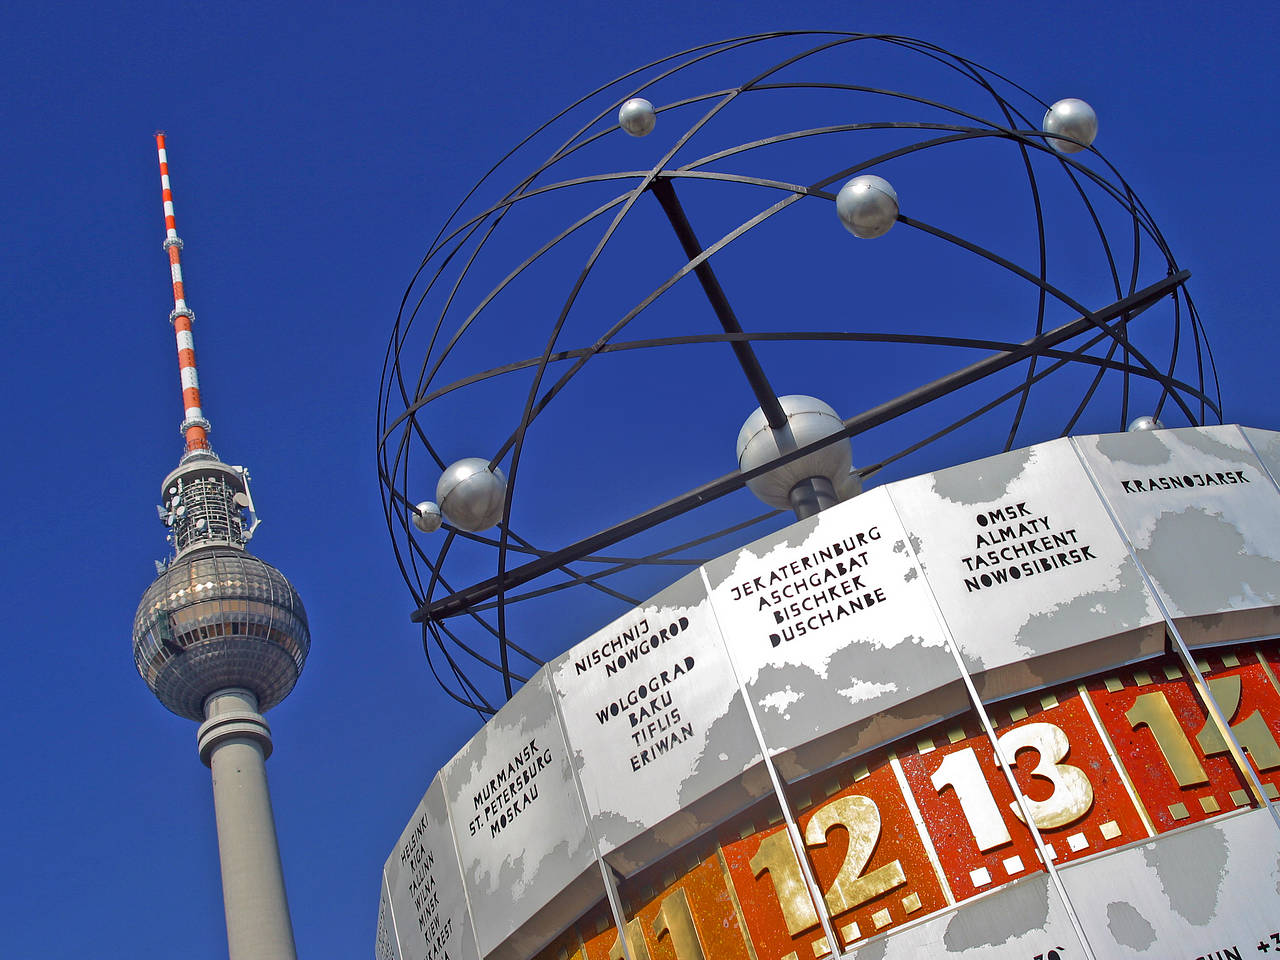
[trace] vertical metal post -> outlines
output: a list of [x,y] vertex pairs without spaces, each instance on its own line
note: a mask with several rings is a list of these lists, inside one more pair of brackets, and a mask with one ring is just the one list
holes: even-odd
[[811,477],[796,484],[789,492],[790,505],[798,519],[806,519],[836,504],[837,498],[832,482],[827,477]]
[[[771,429],[780,429],[787,425],[787,418],[750,343],[744,340],[730,343]],[[651,182],[650,188],[660,203],[672,225],[687,257],[692,262],[704,252],[697,238],[669,179],[658,177]],[[744,333],[709,262],[705,260],[694,267],[694,271],[725,333]]]

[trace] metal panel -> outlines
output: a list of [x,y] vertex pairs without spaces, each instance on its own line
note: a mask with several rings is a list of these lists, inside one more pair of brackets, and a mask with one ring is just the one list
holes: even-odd
[[1236,426],[1171,429],[1082,437],[1075,441],[1188,644],[1217,643],[1280,632],[1280,515],[1280,495]]
[[1107,857],[1063,868],[1061,875],[1097,955],[1109,958],[1229,957],[1258,956],[1280,948],[1280,888],[1280,863],[1276,854],[1276,828],[1265,810],[1252,811],[1179,830]]
[[528,956],[603,896],[589,827],[579,796],[545,668],[539,671],[444,768],[441,775],[481,954],[486,957]]
[[986,897],[960,906],[953,912],[940,915],[924,923],[859,947],[857,957],[862,960],[916,960],[920,958],[979,956],[985,960],[1027,960],[1034,957],[1047,959],[1057,953],[1063,959],[1080,956],[1079,942],[1056,893],[1050,888],[1047,875],[1042,872],[1030,875]]
[[[386,921],[393,925],[399,945],[394,960],[478,960],[478,954],[462,883],[461,873],[447,815],[443,786],[437,775],[418,805],[384,867],[385,894],[394,917]],[[384,921],[380,910],[379,924]]]
[[695,571],[552,662],[549,669],[601,854],[623,874],[630,874],[743,807],[771,788],[753,731],[700,575]]
[[1280,481],[1280,432],[1250,427],[1241,426],[1240,428],[1261,461],[1270,473],[1274,481]]
[[401,956],[394,932],[394,924],[391,914],[389,893],[384,869],[379,903],[375,939],[375,960],[404,960]]
[[907,549],[906,535],[886,492],[880,487],[705,565],[714,606],[732,659],[760,723],[766,743],[788,780],[806,774],[858,749],[870,747],[965,708],[967,701],[919,570]]
[[947,624],[984,699],[1000,697],[1069,679],[1141,656],[1159,653],[1163,647],[1163,623],[1160,610],[1068,440],[1060,439],[892,484],[889,489]]

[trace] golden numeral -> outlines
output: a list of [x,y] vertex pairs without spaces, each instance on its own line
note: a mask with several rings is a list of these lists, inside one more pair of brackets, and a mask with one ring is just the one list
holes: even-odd
[[781,907],[789,935],[794,936],[817,925],[819,920],[805,884],[797,857],[784,828],[766,838],[750,862],[755,877],[759,878],[763,873],[768,872]]
[[664,900],[655,917],[652,927],[656,940],[660,941],[664,933],[669,933],[677,960],[706,960],[685,890],[678,889]]
[[972,748],[965,748],[945,757],[931,778],[931,783],[940,795],[948,785],[953,788],[979,851],[985,852],[1013,841],[1009,831]]
[[[895,860],[866,874],[862,873],[873,854],[881,836],[882,822],[878,807],[870,797],[854,795],[835,799],[816,810],[806,827],[805,842],[810,847],[825,846],[831,829],[841,825],[848,831],[849,845],[841,868],[824,898],[832,915],[839,915],[908,882],[900,862]],[[750,864],[756,878],[769,872],[790,935],[794,936],[817,925],[819,920],[803,878],[798,860],[785,830],[780,830],[764,840]]]
[[[1024,801],[1037,828],[1047,829],[1065,826],[1085,816],[1093,805],[1094,793],[1091,783],[1084,771],[1073,765],[1060,763],[1070,750],[1069,739],[1062,729],[1051,723],[1035,722],[1010,730],[998,737],[997,742],[1009,765],[1017,765],[1016,755],[1020,749],[1031,748],[1038,752],[1038,763],[1030,775],[1051,781],[1053,789],[1048,799],[1038,801],[1024,795]],[[1017,817],[1023,821],[1023,813],[1016,801],[1009,805]]]
[[[1242,747],[1247,751],[1259,770],[1265,771],[1280,765],[1280,747],[1259,710],[1255,710],[1248,718],[1230,724],[1232,731]],[[1240,707],[1242,688],[1241,675],[1233,674],[1208,680],[1209,689],[1228,723]],[[1228,747],[1220,731],[1210,718],[1206,718],[1205,724],[1197,736],[1197,740],[1206,757],[1228,752]]]
[[873,854],[881,833],[881,816],[875,803],[868,797],[852,795],[835,799],[816,811],[806,827],[805,841],[810,847],[826,845],[828,831],[837,826],[845,826],[849,837],[848,849],[840,870],[831,887],[825,894],[825,900],[832,915],[839,915],[907,882],[900,860],[895,860],[863,876],[862,872]]
[[[625,927],[627,946],[630,951],[632,960],[651,960],[639,918],[628,921]],[[621,937],[618,936],[610,950],[609,960],[625,960]]]
[[[1061,763],[1071,748],[1068,737],[1057,724],[1034,722],[1007,731],[997,738],[996,744],[1009,765],[1016,766],[1018,750],[1029,748],[1037,750],[1039,760],[1031,775],[1050,781],[1053,789],[1048,799],[1038,801],[1022,794],[1035,826],[1046,829],[1064,826],[1086,816],[1094,803],[1094,790],[1085,772],[1074,765]],[[1013,841],[1005,821],[971,746],[946,756],[930,780],[939,794],[949,785],[954,789],[979,851],[985,852]],[[1020,821],[1024,817],[1017,801],[1009,805]]]
[[1149,730],[1179,786],[1184,787],[1208,783],[1209,779],[1195,752],[1182,726],[1175,717],[1166,695],[1163,691],[1153,691],[1138,696],[1132,706],[1124,715],[1133,730],[1145,725]]
[[[1125,716],[1134,730],[1146,724],[1180,786],[1185,787],[1209,783],[1209,778],[1195,753],[1187,734],[1175,717],[1163,690],[1140,695]],[[1231,729],[1260,771],[1280,766],[1280,747],[1260,711],[1256,710],[1249,716],[1230,725]],[[1229,721],[1239,709],[1242,691],[1241,675],[1235,674],[1208,679],[1209,690],[1225,716]],[[1211,717],[1207,717],[1196,738],[1206,757],[1229,752],[1225,739]]]

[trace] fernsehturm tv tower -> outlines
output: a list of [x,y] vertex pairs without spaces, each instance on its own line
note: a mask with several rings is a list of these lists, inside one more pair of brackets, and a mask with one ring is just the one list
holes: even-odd
[[175,331],[185,413],[181,428],[186,446],[177,468],[164,479],[158,511],[174,550],[170,559],[156,564],[160,574],[143,596],[134,621],[133,648],[137,669],[164,706],[183,717],[201,722],[197,738],[200,759],[211,768],[230,960],[293,960],[296,956],[264,764],[272,749],[270,729],[261,713],[282,701],[295,685],[310,647],[305,609],[295,589],[280,572],[244,549],[257,524],[246,468],[225,464],[215,455],[207,439],[210,428],[201,404],[192,332],[194,316],[185,297],[164,136],[157,134],[166,228],[165,246],[169,259],[175,304],[170,319]]

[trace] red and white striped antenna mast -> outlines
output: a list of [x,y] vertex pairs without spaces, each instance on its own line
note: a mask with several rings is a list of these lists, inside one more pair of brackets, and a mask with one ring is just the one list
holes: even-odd
[[184,405],[184,419],[181,427],[186,443],[184,458],[198,452],[211,452],[208,434],[211,429],[209,421],[204,417],[200,395],[193,336],[194,313],[186,303],[180,258],[183,243],[177,233],[164,133],[157,131],[156,140],[161,178],[166,234],[164,245],[169,257],[173,290],[174,308],[170,315],[175,333]]

